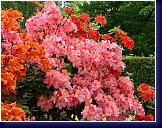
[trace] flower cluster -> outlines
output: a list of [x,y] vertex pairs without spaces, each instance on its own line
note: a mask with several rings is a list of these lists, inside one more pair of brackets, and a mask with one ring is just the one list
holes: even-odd
[[151,99],[155,97],[155,93],[152,87],[151,88],[148,84],[144,83],[141,83],[143,84],[140,84],[137,90],[139,94],[142,98],[144,101],[145,102],[146,102]]
[[101,16],[97,16],[95,19],[95,21],[98,23],[102,23],[100,24],[105,25],[107,22],[106,18],[104,16],[100,15]]
[[37,107],[38,106],[39,108],[39,105],[42,111],[47,111],[47,112],[55,106],[57,108],[61,109],[67,107],[67,108],[74,107],[83,102],[85,102],[87,104],[91,102],[90,97],[91,99],[91,96],[89,90],[85,88],[82,88],[75,86],[73,88],[66,90],[68,89],[61,89],[61,88],[54,92],[51,96],[47,98],[43,97],[43,96],[38,99]]
[[136,115],[136,120],[141,121],[153,121],[154,120],[154,116],[151,114],[147,114],[143,116]]
[[33,16],[26,21],[26,28],[28,33],[26,34],[29,36],[35,41],[39,41],[41,44],[41,42],[45,37],[46,39],[46,35],[50,35],[54,34],[58,36],[61,36],[66,34],[77,29],[74,23],[70,20],[66,18],[63,18],[59,9],[56,5],[55,3],[47,2],[45,2],[44,7],[41,12],[36,15],[37,16]]
[[116,102],[113,100],[115,99],[110,96],[112,95],[106,95],[102,93],[98,93],[96,97],[95,98],[96,101],[99,106],[100,107],[101,107],[103,111],[105,116],[108,118],[113,117],[118,117],[119,115],[119,108],[117,106]]
[[25,113],[22,108],[19,107],[16,103],[17,102],[10,104],[6,104],[1,102],[1,117],[2,121],[25,121],[26,120],[26,116]]
[[76,33],[72,32],[68,34],[70,37],[78,37],[80,39],[84,38],[93,39],[94,41],[98,41],[100,37],[98,32],[92,28],[91,24],[89,23],[90,19],[90,16],[88,14],[84,13],[79,16],[81,17],[77,17],[74,15],[73,14],[70,18],[73,23],[77,26],[77,31]]
[[2,83],[2,91],[4,91],[6,93],[11,93],[15,92],[16,86],[16,80],[20,81],[21,80],[24,78],[26,71],[27,70],[24,65],[23,60],[19,60],[21,59],[12,55],[8,55],[4,54],[2,56],[1,54],[2,66],[1,76],[2,80],[1,79]]
[[2,28],[9,32],[10,31],[20,31],[20,27],[17,21],[18,21],[23,19],[22,14],[23,13],[21,13],[16,10],[10,9],[6,11],[2,10],[1,13],[1,17],[2,23],[1,21]]
[[110,40],[111,38],[112,37],[108,34],[104,34],[102,37],[103,40]]
[[69,88],[67,89],[71,88],[70,82],[68,81],[70,81],[70,77],[68,77],[58,71],[54,70],[50,70],[49,72],[46,72],[46,80],[45,78],[44,83],[46,83],[48,88],[52,87],[50,86],[55,86],[53,87],[57,89],[62,88],[62,89],[65,88]]
[[118,29],[115,35],[116,38],[120,37],[121,39],[121,43],[130,50],[132,50],[134,46],[134,41],[129,37],[128,37],[126,33],[120,29]]
[[29,63],[37,65],[42,71],[48,71],[51,67],[51,66],[48,60],[45,56],[43,50],[44,49],[43,46],[38,43],[30,42],[26,42],[23,44],[12,45],[12,54],[8,53],[5,52],[5,53],[1,55],[2,65],[2,73],[1,71],[2,77],[2,90],[7,93],[14,92],[15,92],[16,86],[16,81],[18,81],[22,80],[25,76],[27,69],[27,67],[25,66],[29,61]]
[[23,19],[22,15],[23,14],[19,12],[16,10],[10,9],[6,11],[2,10],[1,17],[1,29],[2,27],[1,31],[3,40],[1,47],[5,50],[10,50],[13,43],[14,44],[18,42],[21,42],[21,40],[19,36],[19,33],[17,33],[21,31],[20,27],[18,23],[19,20]]
[[90,16],[88,14],[84,13],[83,12],[80,16],[80,19],[84,21],[89,22],[90,20]]
[[92,104],[88,106],[85,106],[84,110],[82,112],[83,118],[85,118],[92,121],[98,121],[103,120],[103,110],[95,105]]
[[53,108],[53,103],[49,100],[46,98],[42,96],[43,97],[39,97],[37,104],[38,107],[41,107],[41,109],[44,113],[44,111],[50,111],[48,110]]

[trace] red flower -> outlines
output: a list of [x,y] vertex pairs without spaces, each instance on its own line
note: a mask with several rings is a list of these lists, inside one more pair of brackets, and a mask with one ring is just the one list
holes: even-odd
[[134,46],[134,41],[129,37],[125,35],[126,36],[122,36],[121,38],[122,42],[123,45],[124,43],[124,46],[128,48],[130,50],[132,50]]
[[123,31],[124,30],[119,29],[116,31],[115,38],[118,39],[118,37],[126,36],[128,34]]
[[80,18],[81,20],[89,22],[90,20],[90,16],[88,14],[84,13],[80,15]]
[[120,29],[119,28],[116,32],[115,37],[116,40],[120,37],[122,41],[121,43],[125,45],[124,46],[128,48],[130,50],[132,50],[134,46],[134,42],[131,38],[127,36],[127,33],[126,33]]
[[73,12],[73,8],[65,8],[64,10],[67,14],[71,14]]
[[146,91],[149,87],[149,85],[145,83],[142,83],[142,84],[138,86],[144,91]]
[[95,18],[95,21],[100,23],[104,25],[108,22],[107,21],[105,17],[106,16],[100,16],[102,15],[98,16]]
[[142,95],[144,102],[145,102],[150,99],[154,97],[154,90],[151,88],[149,88],[149,89],[142,94]]
[[145,83],[141,83],[143,84],[140,84],[137,90],[138,90],[139,95],[142,95],[142,92],[147,90],[149,86],[149,85]]
[[153,121],[154,120],[154,116],[152,114],[148,114],[143,116],[136,115],[136,120],[141,121],[145,121],[143,120],[148,121]]
[[89,34],[91,39],[93,39],[95,41],[99,40],[100,37],[99,36],[98,32],[96,30],[90,29]]
[[104,34],[102,37],[103,40],[107,40],[111,39],[110,35],[108,34]]
[[145,120],[145,116],[142,116],[136,115],[136,117],[135,117],[137,121],[141,121]]
[[116,69],[117,70],[111,69],[110,72],[111,73],[115,76],[118,77],[121,73],[121,71]]
[[151,88],[148,84],[144,83],[140,85],[139,86],[137,90],[140,96],[141,96],[144,101],[145,102],[150,99],[153,98],[154,98],[155,94],[155,93],[152,87]]
[[145,116],[145,121],[153,121],[154,120],[154,116],[152,114],[148,114],[146,115]]

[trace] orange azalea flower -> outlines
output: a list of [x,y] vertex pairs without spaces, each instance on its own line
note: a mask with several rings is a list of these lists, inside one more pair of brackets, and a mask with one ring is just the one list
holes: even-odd
[[50,64],[48,59],[46,57],[45,59],[41,59],[41,66],[44,68],[42,70],[46,72],[47,71],[51,69],[51,64]]
[[1,55],[1,65],[2,67],[7,65],[10,59],[12,59],[13,56],[11,55],[6,55],[6,51],[5,53]]
[[2,19],[13,19],[11,18],[18,20],[19,19],[23,19],[22,14],[23,13],[18,12],[20,11],[14,10],[12,8],[6,11],[2,10],[1,17],[2,15]]
[[1,77],[2,85],[2,89],[5,93],[10,94],[8,93],[13,93],[15,91],[16,85],[16,78],[12,73],[8,72],[4,72],[4,70],[2,70]]
[[26,116],[25,113],[22,108],[19,107],[16,103],[17,102],[10,104],[5,104],[1,102],[1,115],[2,121],[25,121],[26,120]]
[[12,30],[16,31],[20,31],[20,27],[18,23],[16,22],[19,20],[23,19],[22,15],[23,14],[19,12],[16,10],[10,9],[6,11],[2,10],[1,11],[1,16],[2,24],[3,28],[7,31],[12,31]]
[[12,48],[12,55],[5,55],[9,53],[6,53],[2,54],[1,59],[2,57],[2,90],[7,93],[10,93],[15,92],[16,86],[16,80],[19,81],[23,79],[25,77],[27,69],[25,66],[26,62],[30,62],[37,65],[41,70],[46,72],[47,71],[51,69],[51,65],[47,58],[45,56],[45,52],[44,48],[41,44],[34,42],[26,42],[23,44],[15,44]]
[[9,72],[11,72],[16,78],[16,80],[20,80],[19,81],[23,79],[25,75],[27,69],[24,67],[24,64],[21,64],[18,57],[13,57],[13,58],[9,60],[8,64],[9,65],[5,67],[4,70],[4,71]]
[[25,35],[28,33],[19,33],[19,37],[25,42],[31,42],[33,40],[29,37]]

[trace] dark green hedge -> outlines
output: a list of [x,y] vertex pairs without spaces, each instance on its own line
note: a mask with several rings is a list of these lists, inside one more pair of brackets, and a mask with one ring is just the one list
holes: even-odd
[[139,84],[144,83],[146,83],[153,87],[155,87],[155,57],[136,57],[126,56],[128,57],[123,57],[123,60],[126,66],[126,67],[122,73],[122,75],[128,75],[133,79],[133,83],[136,88]]

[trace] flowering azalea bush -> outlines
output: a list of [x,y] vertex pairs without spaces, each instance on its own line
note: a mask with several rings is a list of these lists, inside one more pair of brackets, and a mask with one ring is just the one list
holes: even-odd
[[145,115],[143,116],[136,115],[136,120],[142,121],[144,120],[148,121],[152,121],[154,120],[154,116],[155,114],[153,110],[153,114],[152,112],[151,114],[152,111],[149,111],[153,109],[154,110],[154,108],[155,107],[153,107],[155,103],[153,102],[155,102],[154,98],[155,96],[155,92],[153,88],[154,87],[152,87],[145,83],[143,83],[139,85],[137,89],[139,95],[139,99],[140,97],[142,102],[143,102],[143,104],[145,111]]
[[[134,96],[134,87],[129,76],[120,76],[121,72],[125,66],[122,60],[122,48],[120,45],[124,46],[130,50],[134,47],[134,41],[125,32],[120,29],[112,29],[110,33],[102,35],[94,28],[94,23],[90,22],[92,18],[87,14],[83,13],[79,17],[74,14],[72,8],[63,9],[66,14],[64,17],[54,2],[45,2],[37,14],[26,21],[26,32],[24,32],[20,29],[19,22],[23,19],[21,13],[12,9],[6,11],[2,11],[1,18],[2,16],[2,47],[1,59],[2,93],[2,101],[1,106],[2,120],[73,120],[77,117],[78,120],[94,120],[101,121],[105,120],[110,121],[121,121],[126,119],[126,117],[133,113],[140,120],[154,120],[150,115],[145,115],[145,111],[139,100]],[[154,97],[153,90],[147,87],[140,86],[138,90],[142,98],[146,101]],[[99,16],[95,17],[96,27],[99,23],[104,26],[107,22],[104,16]],[[151,91],[152,94],[146,95]]]

